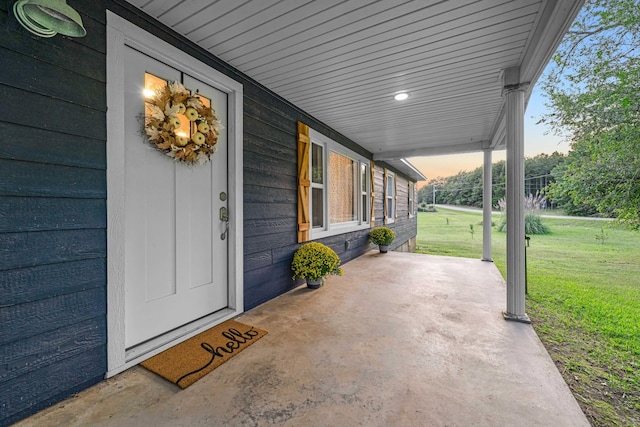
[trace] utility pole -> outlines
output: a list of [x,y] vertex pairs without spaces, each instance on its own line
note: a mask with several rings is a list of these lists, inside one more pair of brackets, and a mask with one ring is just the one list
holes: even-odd
[[436,201],[436,194],[435,183],[433,183],[433,188],[432,195],[433,203],[431,204],[435,205]]

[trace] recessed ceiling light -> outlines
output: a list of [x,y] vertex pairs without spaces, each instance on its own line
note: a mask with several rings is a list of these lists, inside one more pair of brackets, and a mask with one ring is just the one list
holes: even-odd
[[394,97],[395,100],[401,101],[405,100],[409,97],[408,93],[404,92],[400,92],[402,93],[397,93]]

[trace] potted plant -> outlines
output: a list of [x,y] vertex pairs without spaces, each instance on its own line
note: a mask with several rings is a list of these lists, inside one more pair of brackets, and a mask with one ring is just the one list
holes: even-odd
[[382,253],[387,253],[388,247],[393,241],[395,239],[395,235],[394,231],[387,227],[381,226],[382,227],[377,227],[371,230],[369,234],[369,238],[370,242],[374,244],[379,246],[379,251]]
[[306,279],[308,288],[316,289],[320,287],[324,284],[324,278],[329,274],[342,275],[343,271],[340,267],[341,261],[338,255],[332,249],[325,245],[317,242],[304,243],[294,254],[291,268],[294,274],[293,279],[300,278]]

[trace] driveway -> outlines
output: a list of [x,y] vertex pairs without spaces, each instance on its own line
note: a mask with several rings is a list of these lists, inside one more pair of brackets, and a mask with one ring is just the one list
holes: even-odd
[[[558,215],[553,215],[545,214],[543,210],[540,215],[545,218],[560,219],[577,219],[582,220],[605,221],[612,221],[615,220],[611,218],[593,217],[564,216]],[[464,207],[452,205],[435,205],[436,208],[440,208],[445,209],[461,211],[465,212],[482,213],[482,208]],[[492,215],[498,215],[502,213],[499,211],[492,211]]]

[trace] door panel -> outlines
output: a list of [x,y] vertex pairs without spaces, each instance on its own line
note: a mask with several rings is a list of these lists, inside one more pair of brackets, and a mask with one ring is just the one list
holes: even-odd
[[225,225],[219,218],[219,209],[227,204],[218,196],[227,190],[227,144],[226,129],[221,130],[216,152],[208,163],[190,166],[173,160],[151,146],[143,137],[140,116],[144,111],[144,98],[142,94],[145,71],[163,79],[182,81],[186,88],[200,93],[209,98],[222,123],[226,123],[227,101],[225,94],[135,50],[127,48],[125,58],[125,219],[125,346],[129,348],[226,307],[228,303],[228,260],[227,239],[221,240]]

